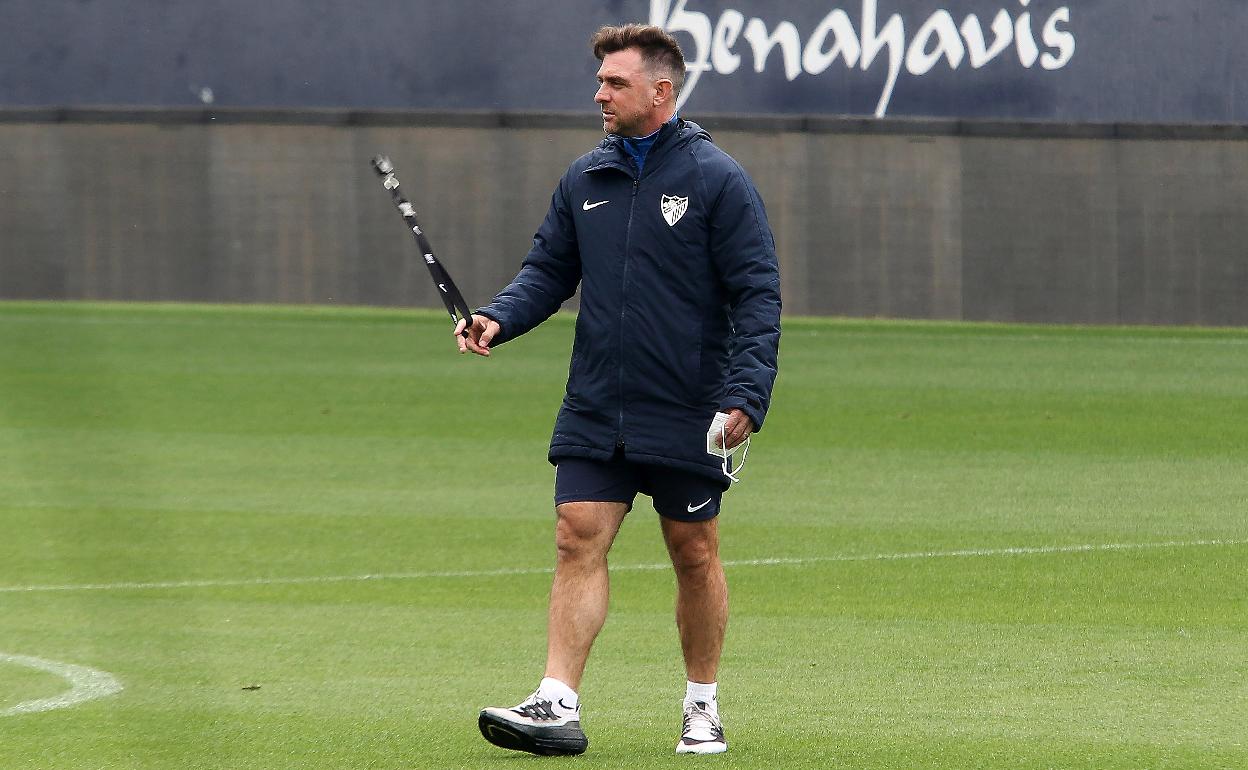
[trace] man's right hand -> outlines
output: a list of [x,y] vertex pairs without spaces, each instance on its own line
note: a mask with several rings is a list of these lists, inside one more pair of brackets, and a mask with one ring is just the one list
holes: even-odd
[[456,325],[454,333],[460,353],[472,352],[478,355],[488,357],[490,353],[489,345],[495,336],[500,332],[501,328],[497,322],[485,316],[474,314],[471,318],[472,323],[467,328],[467,335],[464,334],[466,324],[466,320],[462,319]]

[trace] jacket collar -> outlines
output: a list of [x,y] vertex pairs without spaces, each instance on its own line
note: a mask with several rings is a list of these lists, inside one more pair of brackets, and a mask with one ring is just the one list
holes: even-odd
[[[649,175],[652,169],[659,167],[665,158],[673,149],[684,145],[700,134],[709,140],[709,136],[698,124],[678,118],[673,122],[667,122],[661,127],[655,140],[647,155],[643,175]],[[631,162],[622,140],[618,135],[611,134],[606,136],[592,154],[589,166],[585,169],[586,173],[608,168],[620,169],[631,176],[637,176],[636,168]]]

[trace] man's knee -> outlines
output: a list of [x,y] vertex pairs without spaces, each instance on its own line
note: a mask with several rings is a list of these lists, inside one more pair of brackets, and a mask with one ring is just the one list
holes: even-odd
[[557,522],[555,540],[557,551],[561,559],[574,558],[585,553],[594,541],[593,535],[594,531],[587,523],[576,517],[560,515]]
[[568,503],[557,506],[556,547],[560,559],[596,559],[605,557],[626,509],[623,505],[604,503]]
[[707,543],[701,541],[685,543],[671,553],[673,565],[678,572],[700,572],[712,567],[717,561],[718,554],[716,549],[712,547]]
[[678,572],[699,572],[718,564],[718,542],[717,531],[712,521],[693,524],[671,522],[667,528],[669,553],[674,567]]

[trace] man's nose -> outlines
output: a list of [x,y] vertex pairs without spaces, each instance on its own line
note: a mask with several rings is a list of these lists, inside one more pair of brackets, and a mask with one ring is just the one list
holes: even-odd
[[594,97],[594,101],[600,103],[605,103],[609,101],[609,95],[608,95],[604,84],[599,87]]

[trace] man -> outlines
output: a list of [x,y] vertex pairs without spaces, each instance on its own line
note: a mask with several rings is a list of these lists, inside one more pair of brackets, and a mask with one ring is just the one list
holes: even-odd
[[482,735],[497,746],[540,754],[580,754],[589,745],[580,726],[579,685],[591,646],[606,618],[608,594],[607,553],[638,492],[652,496],[677,579],[676,618],[687,675],[683,730],[677,753],[719,753],[728,748],[719,715],[716,683],[727,618],[727,589],[718,551],[717,515],[729,472],[726,458],[708,453],[708,432],[717,411],[729,415],[714,435],[714,449],[725,454],[762,426],[774,381],[780,328],[779,276],[773,240],[759,196],[747,175],[700,127],[674,115],[686,66],[675,38],[656,26],[629,25],[603,28],[591,40],[599,61],[597,101],[607,136],[599,146],[573,163],[561,180],[546,217],[516,279],[456,332],[460,351],[489,356],[492,347],[523,334],[552,315],[581,285],[581,300],[566,392],[548,454],[555,467],[557,565],[550,595],[546,673],[534,695],[513,708],[486,708],[478,717]]

